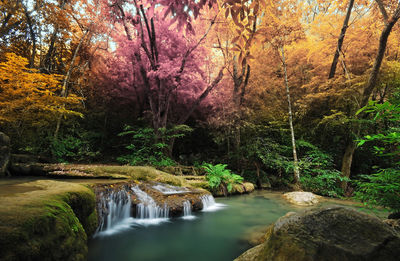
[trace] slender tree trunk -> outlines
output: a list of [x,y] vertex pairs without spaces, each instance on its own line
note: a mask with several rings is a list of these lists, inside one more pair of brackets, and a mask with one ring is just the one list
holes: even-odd
[[[349,178],[351,174],[351,168],[353,156],[357,146],[355,142],[353,140],[349,140],[349,141],[346,147],[344,155],[343,154],[341,173],[342,177],[346,177]],[[341,188],[344,190],[342,191],[346,191],[347,187],[347,183],[346,181],[342,181],[341,184]]]
[[380,37],[379,44],[378,53],[375,60],[372,71],[369,77],[369,79],[367,85],[364,90],[361,102],[360,107],[365,107],[368,103],[369,98],[375,87],[378,79],[378,76],[382,62],[384,57],[388,39],[392,29],[396,22],[398,21],[399,17],[395,18],[397,19],[392,19],[389,23],[385,25],[385,27],[382,32]]
[[256,185],[258,189],[262,189],[262,185],[260,173],[260,167],[258,162],[254,162],[256,169],[257,180],[256,181]]
[[[384,19],[385,25],[384,29],[382,30],[379,42],[378,52],[374,63],[373,68],[370,74],[368,82],[364,89],[363,94],[361,98],[360,107],[361,108],[367,105],[370,97],[375,87],[377,82],[380,69],[385,53],[388,39],[392,30],[394,26],[400,18],[400,4],[399,2],[393,15],[389,20],[389,18],[383,4],[382,0],[374,0],[376,1]],[[352,144],[348,144],[343,157],[342,162],[342,177],[350,177],[351,173],[351,167],[353,155],[355,151],[356,147],[354,140]],[[347,188],[347,183],[342,181],[342,187],[345,191]],[[360,126],[357,126],[356,133],[360,133]]]
[[[87,29],[84,34],[81,38],[79,43],[74,52],[74,54],[71,60],[67,73],[64,78],[62,87],[61,96],[63,97],[67,97],[68,95],[68,83],[74,66],[73,66],[77,57],[77,55],[81,47],[84,40],[90,31]],[[61,112],[57,120],[56,129],[54,133],[54,141],[58,140],[58,135],[60,128],[63,114]]]
[[248,82],[250,75],[250,66],[245,64],[243,65],[240,74],[238,71],[238,62],[235,56],[233,60],[233,73],[232,78],[234,86],[233,91],[233,102],[235,107],[237,118],[236,116],[234,127],[234,149],[236,153],[237,160],[236,164],[238,169],[240,169],[241,153],[240,154],[241,136],[242,114],[242,105],[244,98],[245,92]]
[[340,54],[345,36],[346,30],[347,30],[349,21],[354,3],[354,0],[350,0],[346,15],[341,31],[338,41],[338,43],[334,57],[332,63],[328,79],[330,79],[334,77],[335,75],[337,65]]
[[282,63],[284,71],[284,79],[285,85],[288,104],[289,123],[291,135],[292,147],[293,152],[294,172],[294,179],[296,184],[299,184],[300,180],[300,173],[299,169],[298,162],[296,147],[295,137],[293,125],[293,119],[292,110],[288,80],[287,73],[287,67],[285,59],[284,47],[282,45],[281,49],[282,59]]
[[[46,54],[42,65],[40,66],[48,73],[52,72],[51,71],[53,57],[55,50],[55,45],[57,38],[57,34],[59,33],[59,29],[60,29],[58,24],[55,24],[54,27],[54,31],[50,39],[50,44],[48,50]],[[65,5],[67,1],[66,0],[62,0],[59,7],[62,10],[64,10]]]
[[27,23],[29,30],[30,35],[32,42],[32,47],[31,56],[29,60],[29,68],[33,68],[35,64],[36,48],[36,36],[33,27],[33,22],[28,11],[27,7],[24,4],[23,6],[25,15]]

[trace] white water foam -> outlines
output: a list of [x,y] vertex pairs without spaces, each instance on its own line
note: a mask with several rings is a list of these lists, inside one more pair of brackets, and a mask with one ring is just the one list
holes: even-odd
[[107,229],[106,230],[97,232],[94,236],[94,237],[103,236],[109,236],[120,232],[125,231],[129,229],[132,229],[135,224],[135,222],[134,218],[130,217],[123,220],[111,228]]
[[220,203],[216,203],[214,197],[211,195],[204,195],[200,197],[202,202],[203,206],[202,212],[213,212],[217,211],[226,207],[227,205]]
[[157,205],[153,198],[145,192],[141,190],[137,185],[131,188],[138,198],[141,203],[137,204],[136,209],[136,218],[133,220],[136,224],[144,226],[153,225],[157,225],[161,223],[169,220],[169,207],[165,204],[161,207]]

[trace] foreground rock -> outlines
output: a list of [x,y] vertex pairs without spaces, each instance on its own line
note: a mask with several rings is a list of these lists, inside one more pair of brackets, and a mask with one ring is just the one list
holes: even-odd
[[78,184],[48,180],[40,180],[12,185],[0,185],[0,260],[86,260],[87,252],[87,239],[95,232],[97,225],[97,218],[95,210],[95,197],[93,192],[86,187]]
[[5,176],[7,173],[7,169],[9,164],[10,156],[10,140],[8,136],[1,132],[0,133],[0,177],[3,176]]
[[314,194],[310,192],[291,192],[283,194],[283,198],[285,199],[291,203],[300,206],[311,206],[317,204],[322,197]]
[[277,260],[288,261],[317,261],[332,260],[349,261],[356,260],[391,261],[399,260],[400,252],[400,235],[392,228],[377,218],[356,211],[348,208],[340,207],[329,207],[316,210],[309,210],[302,213],[292,213],[281,218],[274,224],[270,226],[266,234],[266,241],[262,244],[255,247],[247,251],[235,260],[237,261],[252,260],[269,260],[273,261]]

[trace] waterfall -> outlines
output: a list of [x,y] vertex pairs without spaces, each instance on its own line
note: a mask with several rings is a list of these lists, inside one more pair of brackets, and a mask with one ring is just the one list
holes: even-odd
[[116,232],[129,226],[130,215],[131,209],[131,200],[129,195],[127,191],[122,189],[118,191],[112,191],[105,195],[102,192],[100,195],[101,200],[98,204],[98,211],[101,218],[99,226],[96,232],[95,236],[101,234],[112,234]]
[[190,216],[192,213],[192,207],[191,203],[187,200],[183,202],[183,208],[184,216]]
[[214,197],[211,195],[204,195],[200,197],[201,201],[202,201],[203,207],[202,211],[205,212],[213,212],[225,207],[227,206],[225,204],[217,203],[215,201]]
[[[99,226],[96,231],[95,236],[106,235],[110,235],[123,230],[129,229],[137,225],[156,225],[169,220],[169,208],[167,204],[158,205],[152,197],[136,185],[132,186],[126,185],[118,188],[105,189],[97,194],[98,201],[97,206],[97,211],[99,215]],[[204,195],[200,197],[203,207],[202,211],[207,212],[213,212],[226,206],[224,204],[216,203],[212,195]],[[183,214],[182,218],[190,220],[197,218],[192,213],[192,203],[188,200],[183,200]],[[159,189],[162,187],[164,189],[163,193],[168,195],[173,194],[186,193],[186,188],[179,190],[172,186],[155,186]],[[139,202],[136,206],[135,218],[132,217],[131,205],[132,205],[131,197],[134,192]]]
[[145,192],[141,190],[138,186],[133,186],[131,189],[136,195],[141,202],[136,206],[136,216],[135,223],[144,224],[144,225],[149,224],[157,224],[164,221],[168,220],[169,214],[169,207],[165,204],[161,207],[157,205],[153,198]]
[[183,217],[181,218],[189,220],[191,219],[195,219],[196,218],[193,214],[192,216],[192,204],[187,200],[183,202]]

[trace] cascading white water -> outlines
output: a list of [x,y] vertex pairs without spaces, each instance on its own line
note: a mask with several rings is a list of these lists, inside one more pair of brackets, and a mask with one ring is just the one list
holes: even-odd
[[216,211],[227,206],[225,204],[217,203],[216,204],[214,197],[211,195],[204,195],[200,197],[201,201],[202,201],[203,207],[202,211],[205,212],[211,212]]
[[189,220],[191,219],[195,219],[196,218],[193,214],[192,216],[192,204],[187,200],[183,202],[183,217],[181,218]]
[[183,202],[183,210],[184,216],[190,216],[192,213],[192,207],[191,203],[187,200]]
[[167,184],[158,184],[151,187],[157,190],[165,195],[169,195],[187,193],[188,191],[188,189],[184,187],[180,187],[174,186]]
[[126,228],[129,222],[131,209],[131,200],[129,194],[124,190],[110,192],[106,197],[101,197],[102,200],[99,204],[98,211],[101,212],[101,217],[100,224],[97,230],[96,235],[105,234],[112,234],[124,228]]
[[141,190],[138,186],[133,186],[131,189],[137,196],[141,203],[137,204],[136,209],[136,223],[143,224],[157,224],[168,219],[169,215],[169,207],[165,204],[161,207],[157,205],[153,198],[145,192]]
[[[102,192],[99,196],[100,200],[98,203],[97,210],[101,219],[99,222],[100,224],[96,232],[95,236],[106,235],[110,235],[123,230],[131,228],[135,225],[155,225],[169,220],[169,207],[165,204],[162,206],[157,205],[153,198],[137,186],[130,187],[126,186],[114,191],[108,191]],[[212,195],[204,195],[200,197],[203,205],[203,212],[212,212],[227,206],[223,204],[216,203]],[[183,219],[193,219],[197,218],[192,214],[192,204],[187,199],[183,203]],[[131,195],[132,191],[136,195],[140,203],[136,205],[136,218],[131,218]]]

